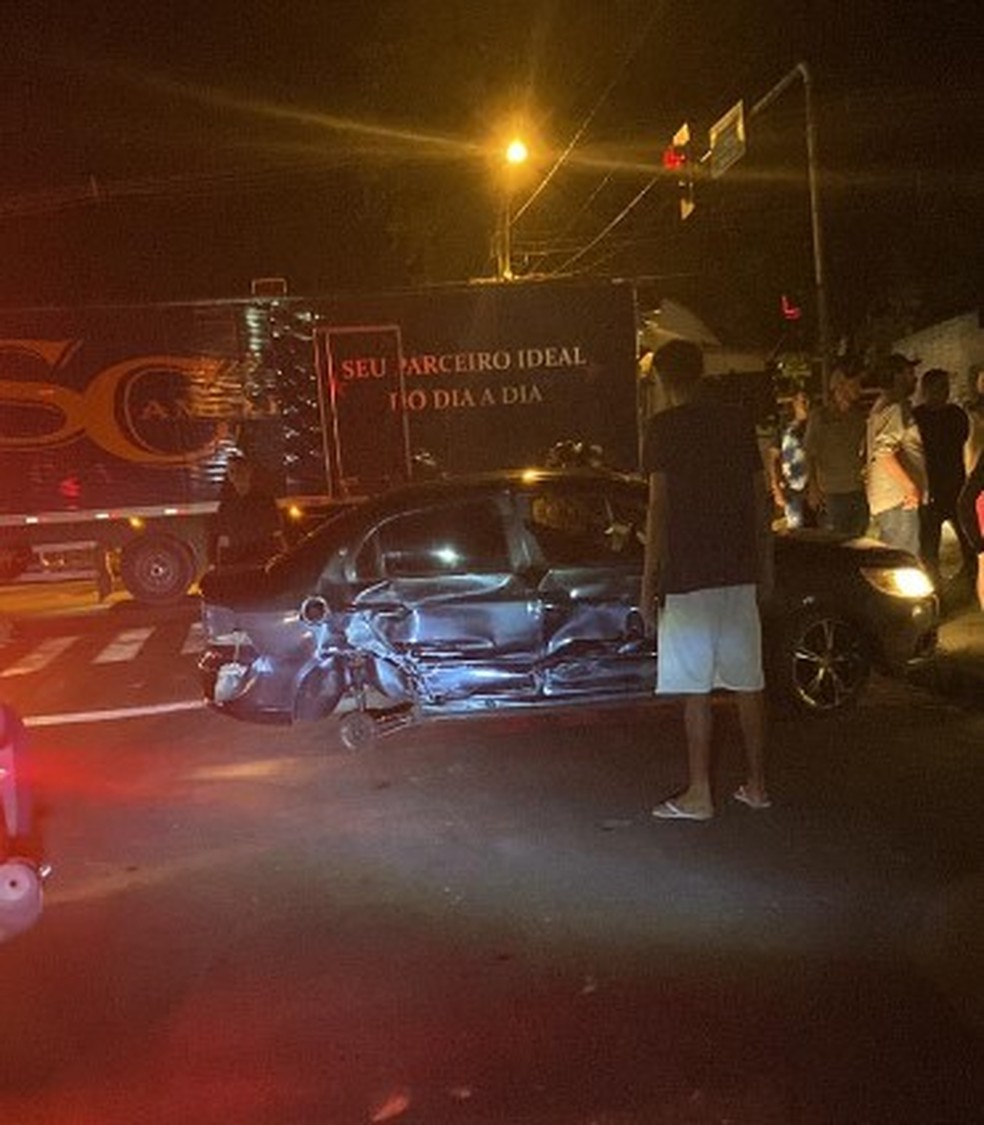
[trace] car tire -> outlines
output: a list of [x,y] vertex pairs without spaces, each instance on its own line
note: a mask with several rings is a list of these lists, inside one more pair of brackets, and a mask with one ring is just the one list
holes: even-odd
[[341,720],[340,727],[340,737],[343,747],[350,751],[359,751],[368,749],[376,742],[378,735],[377,725],[374,719],[364,711],[352,711]]
[[186,594],[196,576],[195,560],[191,550],[181,541],[165,535],[146,535],[131,541],[123,547],[120,562],[120,576],[125,587],[136,600],[148,603],[159,604],[177,601]]
[[818,716],[834,715],[856,704],[869,678],[873,661],[864,634],[855,623],[836,611],[814,608],[795,615],[782,631],[780,643],[772,655],[772,676],[780,689],[782,701],[800,712]]

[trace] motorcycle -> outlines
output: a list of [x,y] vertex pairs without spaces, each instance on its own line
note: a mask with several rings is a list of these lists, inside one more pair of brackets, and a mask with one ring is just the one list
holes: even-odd
[[50,871],[49,865],[44,861],[33,810],[29,780],[25,773],[26,732],[22,720],[10,706],[0,703],[0,943],[30,928],[38,921],[43,909],[43,883]]

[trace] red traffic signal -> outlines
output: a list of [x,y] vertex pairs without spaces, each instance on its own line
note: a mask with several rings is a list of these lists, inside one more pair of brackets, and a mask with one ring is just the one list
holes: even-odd
[[802,313],[802,308],[784,293],[781,297],[781,310],[783,318],[788,321],[797,321],[801,319]]
[[675,176],[680,193],[679,204],[681,219],[687,219],[695,210],[694,189],[694,176],[695,168],[690,155],[690,146],[691,138],[689,126],[686,122],[674,133],[670,144],[663,150],[661,162],[663,169]]
[[685,147],[671,144],[664,149],[662,156],[662,165],[664,169],[675,172],[679,172],[685,169],[688,163],[688,155]]

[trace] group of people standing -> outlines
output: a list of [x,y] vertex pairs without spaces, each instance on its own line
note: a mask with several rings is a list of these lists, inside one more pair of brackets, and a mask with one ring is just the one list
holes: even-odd
[[873,372],[880,393],[869,411],[862,406],[863,371],[844,363],[830,375],[828,401],[814,407],[804,390],[792,396],[790,416],[771,457],[772,492],[790,527],[818,526],[856,537],[870,533],[919,557],[938,584],[940,580],[940,547],[943,524],[950,523],[959,543],[962,559],[961,577],[977,589],[984,608],[984,587],[977,556],[984,550],[976,507],[984,467],[979,465],[984,447],[984,371],[975,372],[974,399],[966,409],[950,400],[950,376],[944,369],[932,368],[916,379],[916,361],[894,352]]
[[[643,448],[643,467],[649,478],[649,501],[640,607],[649,633],[657,638],[657,693],[683,698],[688,770],[686,786],[651,809],[658,820],[708,821],[716,812],[711,776],[714,689],[726,689],[735,696],[745,753],[746,777],[731,797],[753,811],[771,807],[766,781],[764,683],[759,605],[769,597],[772,581],[770,486],[794,527],[813,519],[827,528],[857,537],[873,531],[885,541],[938,561],[939,526],[948,519],[960,528],[967,566],[977,563],[984,546],[984,453],[984,375],[977,374],[978,410],[968,412],[948,402],[949,378],[943,371],[923,375],[922,402],[915,408],[910,401],[916,388],[915,363],[895,354],[884,364],[880,393],[869,412],[863,409],[861,371],[843,367],[832,374],[827,402],[813,410],[805,394],[793,401],[793,416],[772,459],[763,459],[751,417],[706,393],[701,350],[688,340],[671,340],[653,353],[652,370],[660,382],[661,408],[648,421]],[[965,473],[965,456],[974,463],[969,476]],[[978,592],[984,609],[984,591],[978,578]]]

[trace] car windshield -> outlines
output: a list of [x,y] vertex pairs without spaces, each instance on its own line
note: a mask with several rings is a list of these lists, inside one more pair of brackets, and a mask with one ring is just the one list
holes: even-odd
[[346,530],[354,520],[358,518],[361,511],[361,505],[349,504],[330,512],[322,523],[285,552],[272,559],[266,566],[267,572],[275,582],[289,576],[292,580],[313,584],[323,567],[325,559],[333,543],[343,538]]

